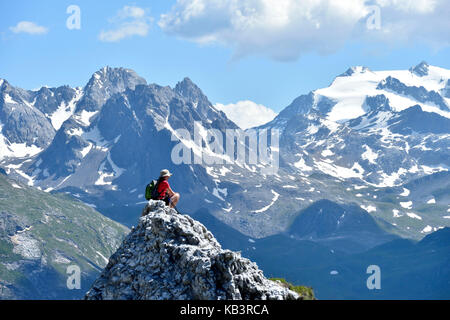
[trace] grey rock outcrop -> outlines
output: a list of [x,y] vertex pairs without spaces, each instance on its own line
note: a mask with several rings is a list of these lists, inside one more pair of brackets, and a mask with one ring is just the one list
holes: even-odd
[[421,63],[416,66],[409,69],[411,73],[412,73],[420,77],[427,76],[429,73],[429,65],[427,62],[423,61]]
[[403,83],[399,80],[390,76],[389,76],[378,84],[377,89],[386,89],[396,93],[400,95],[412,97],[417,101],[423,103],[433,103],[437,106],[444,111],[449,111],[449,107],[446,102],[438,92],[434,91],[429,91],[422,86],[419,87],[415,86],[408,86]]
[[[44,114],[38,109],[33,107],[29,101],[31,100],[30,93],[22,89],[11,86],[6,80],[0,82],[0,132],[6,139],[7,146],[15,143],[30,146],[34,145],[39,148],[44,148],[48,146],[55,135],[55,131],[51,124]],[[5,155],[0,154],[0,158]]]
[[91,112],[100,110],[107,100],[115,94],[123,92],[127,89],[134,89],[137,85],[146,84],[146,80],[137,75],[133,70],[122,68],[117,68],[105,67],[94,73],[87,85],[83,88],[84,95],[77,105],[77,112],[84,110]]
[[89,300],[102,299],[137,299],[209,300],[252,300],[269,299],[276,300],[301,298],[298,294],[273,281],[266,279],[255,263],[230,250],[223,250],[212,234],[200,223],[188,216],[178,214],[164,205],[162,201],[151,201],[146,207],[137,227],[132,230],[116,253],[111,256],[108,264],[100,276],[94,283],[85,298]]

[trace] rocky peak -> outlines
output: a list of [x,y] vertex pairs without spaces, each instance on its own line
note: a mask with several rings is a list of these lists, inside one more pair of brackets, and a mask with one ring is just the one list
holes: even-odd
[[212,234],[200,223],[188,216],[177,214],[175,210],[167,208],[162,201],[150,201],[145,208],[139,223],[126,238],[119,249],[111,257],[107,266],[86,295],[85,299],[136,299],[165,300],[169,299],[196,300],[214,300],[231,299],[235,300],[284,299],[301,299],[298,294],[273,281],[266,279],[255,263],[230,250],[223,250]]
[[5,86],[6,87],[8,84],[9,83],[5,80],[1,78],[0,79],[0,90],[3,90]]
[[182,81],[177,83],[174,89],[174,91],[188,100],[195,102],[206,100],[208,99],[206,97],[201,90],[190,78],[186,77],[182,80]]
[[442,93],[446,98],[450,98],[450,80],[447,80],[447,82],[445,88],[443,88]]
[[423,61],[421,63],[414,67],[410,68],[410,72],[420,77],[428,75],[429,68],[429,64],[427,62]]
[[[48,146],[54,136],[55,131],[51,124],[42,112],[30,104],[31,96],[29,91],[14,87],[5,80],[0,83],[0,123],[2,126],[0,132],[8,141],[6,147],[0,155],[0,159],[14,154],[9,144],[27,144],[23,147],[35,146],[41,148]],[[30,149],[26,151],[28,155],[39,150],[35,148],[34,151]]]
[[310,93],[306,95],[302,95],[296,98],[290,105],[280,112],[279,116],[277,117],[282,118],[284,117],[288,119],[297,114],[305,114],[309,113],[309,112],[314,105],[314,94],[315,93],[311,92]]
[[388,111],[392,111],[392,107],[390,105],[389,100],[385,95],[381,94],[382,95],[371,96],[367,97],[363,105],[363,109],[368,113],[372,113]]
[[441,110],[445,111],[449,111],[450,109],[445,100],[435,91],[429,91],[422,86],[419,87],[415,86],[408,86],[396,78],[389,76],[383,80],[377,85],[377,89],[380,90],[386,89],[394,92],[401,95],[409,96],[420,102],[431,102],[438,106]]
[[7,80],[3,79],[0,79],[0,92],[4,94],[7,93],[10,95],[17,95],[17,92],[15,91],[21,91],[23,90],[18,90],[10,84]]
[[141,77],[131,69],[105,67],[94,73],[87,84],[84,89],[84,96],[77,106],[77,111],[85,110],[90,112],[99,110],[110,97],[117,93],[123,92],[127,89],[131,89],[134,90],[137,85],[146,85],[147,83],[145,79]]
[[355,74],[362,73],[364,73],[369,71],[371,70],[367,67],[363,66],[355,66],[351,67],[345,72],[338,77],[351,76]]
[[135,82],[139,82],[146,85],[146,80],[142,78],[133,70],[121,67],[117,68],[113,68],[108,66],[106,66],[101,69],[95,72],[92,76],[89,82],[97,80],[104,82],[105,81],[109,81],[113,82],[120,81],[129,81],[130,83]]
[[64,105],[66,108],[75,97],[77,90],[66,85],[57,88],[53,88],[43,87],[37,91],[33,93],[34,106],[43,113],[47,115],[53,114],[56,110]]

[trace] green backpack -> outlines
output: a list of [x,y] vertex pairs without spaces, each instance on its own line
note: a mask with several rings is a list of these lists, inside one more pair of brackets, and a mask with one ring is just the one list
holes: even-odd
[[146,200],[155,199],[157,196],[157,182],[156,180],[152,180],[146,187],[145,194],[145,198]]

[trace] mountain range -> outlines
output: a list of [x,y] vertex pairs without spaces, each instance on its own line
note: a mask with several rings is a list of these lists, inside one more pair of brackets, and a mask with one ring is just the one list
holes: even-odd
[[[94,74],[84,88],[58,87],[29,91],[11,86],[6,80],[0,80],[0,164],[9,175],[46,191],[68,192],[95,206],[102,212],[129,225],[134,220],[115,216],[117,207],[136,207],[142,200],[142,190],[151,178],[156,177],[160,169],[167,167],[175,173],[171,182],[189,201],[181,202],[180,207],[189,213],[205,208],[221,220],[249,236],[261,237],[287,230],[298,212],[318,200],[326,199],[339,203],[355,203],[373,215],[397,227],[397,234],[418,239],[428,232],[448,224],[449,197],[448,184],[420,190],[420,197],[415,197],[405,185],[414,180],[426,176],[439,178],[448,171],[450,158],[449,139],[450,117],[448,91],[450,71],[423,63],[409,70],[393,71],[372,71],[364,67],[353,67],[334,79],[330,86],[298,97],[270,122],[260,127],[280,131],[280,167],[276,175],[264,176],[257,166],[236,162],[222,165],[186,164],[175,165],[170,156],[177,142],[171,139],[176,129],[199,130],[216,129],[224,133],[226,129],[240,129],[222,112],[217,110],[197,86],[188,77],[172,88],[149,84],[130,69],[105,67]],[[198,147],[182,141],[195,152]]]
[[[190,163],[174,164],[171,153],[179,143],[190,149],[193,155],[212,152],[210,141],[204,133],[212,128],[223,134],[231,128],[239,138],[248,136],[252,129],[243,130],[212,104],[198,86],[187,77],[173,87],[150,84],[130,69],[105,67],[95,73],[84,87],[74,88],[67,86],[30,91],[14,87],[5,79],[0,80],[0,166],[9,177],[50,194],[66,193],[82,201],[110,218],[130,227],[135,224],[144,202],[143,192],[150,179],[156,178],[163,167],[172,170],[171,186],[182,195],[179,209],[203,221],[211,221],[232,233],[236,232],[253,241],[269,239],[307,241],[323,248],[353,255],[363,253],[401,238],[417,241],[450,225],[450,70],[422,63],[407,70],[373,71],[365,67],[352,67],[334,79],[329,86],[298,96],[271,121],[254,129],[279,131],[279,148],[269,146],[270,152],[279,152],[279,169],[272,175],[263,173],[264,165],[236,161],[222,164]],[[200,145],[179,135],[178,129],[201,132]]]

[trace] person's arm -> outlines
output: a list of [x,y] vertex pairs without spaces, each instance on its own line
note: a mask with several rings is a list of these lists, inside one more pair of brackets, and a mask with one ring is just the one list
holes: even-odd
[[175,194],[174,193],[171,188],[170,185],[167,189],[167,193],[169,197],[171,197]]

